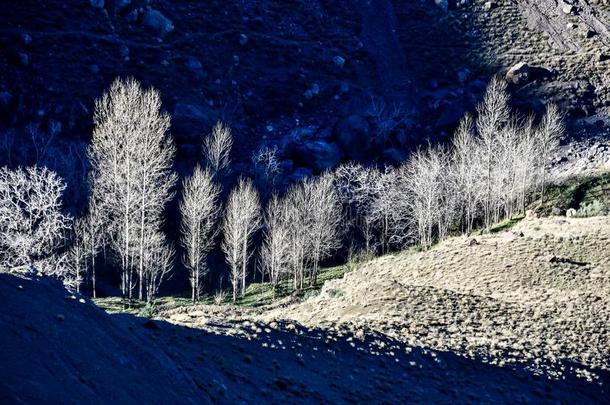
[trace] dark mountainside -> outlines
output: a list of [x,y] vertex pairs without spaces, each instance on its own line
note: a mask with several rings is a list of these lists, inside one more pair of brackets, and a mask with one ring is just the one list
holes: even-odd
[[[39,166],[55,171],[67,181],[62,208],[78,219],[86,212],[89,165],[88,149],[92,136],[94,103],[117,77],[131,77],[160,92],[164,108],[171,116],[171,134],[177,145],[174,169],[183,180],[203,158],[202,139],[219,120],[231,127],[235,139],[229,175],[223,178],[222,205],[239,175],[252,178],[264,201],[274,192],[350,160],[382,168],[403,163],[418,146],[447,142],[466,111],[474,112],[493,76],[507,79],[512,106],[523,115],[533,111],[538,120],[552,101],[565,113],[566,138],[550,166],[554,178],[591,174],[610,166],[610,5],[604,0],[217,0],[203,2],[184,0],[0,0],[0,167]],[[227,304],[222,290],[229,284],[225,259],[218,248],[210,254],[205,303],[177,307],[169,317],[152,302],[141,313],[154,319],[104,312],[87,297],[73,294],[52,279],[0,273],[0,403],[247,403],[252,402],[331,403],[510,403],[605,403],[610,396],[605,323],[596,309],[607,309],[608,273],[602,234],[557,236],[557,242],[575,249],[585,245],[595,252],[595,266],[580,250],[566,258],[556,256],[545,229],[532,222],[526,233],[501,233],[511,244],[532,254],[528,263],[519,249],[507,264],[495,245],[455,239],[456,251],[476,261],[469,279],[455,271],[460,255],[444,256],[433,248],[429,256],[448,266],[444,277],[436,261],[425,268],[429,273],[399,273],[413,264],[410,258],[381,257],[382,271],[352,268],[350,246],[320,264],[324,267],[349,258],[352,275],[301,296],[294,294],[257,309]],[[607,191],[607,181],[597,178],[566,186],[576,197],[561,207],[548,204],[546,211],[580,215],[586,193],[592,206]],[[111,251],[97,262],[99,299],[122,294]],[[158,295],[189,294],[188,275],[178,247],[173,272]],[[178,184],[175,198],[166,205],[162,233],[178,246],[180,227],[178,200],[183,192]],[[279,173],[273,180],[263,176],[253,157],[267,148],[278,151]],[[488,362],[483,351],[487,346],[503,360],[504,350],[527,361],[501,365]],[[561,373],[547,376],[540,353],[523,348],[546,348]],[[528,284],[541,290],[542,301],[513,302]],[[257,311],[273,308],[286,317],[264,319]],[[580,278],[602,286],[594,295]],[[257,289],[258,269],[245,278]],[[560,299],[549,318],[546,303]],[[499,259],[488,273],[476,270]],[[529,232],[541,234],[539,244],[531,242]],[[356,330],[344,321],[362,321]],[[252,245],[260,246],[261,230]],[[467,348],[468,357],[454,347]]]
[[409,347],[382,335],[370,333],[362,339],[345,330],[326,331],[287,324],[276,325],[259,323],[226,321],[214,325],[218,333],[125,315],[108,315],[85,298],[72,295],[57,282],[46,278],[30,279],[0,273],[0,348],[0,403],[247,403],[256,398],[266,402],[317,403],[321,401],[337,403],[367,402],[372,403],[438,402],[442,403],[503,402],[523,401],[530,402],[602,403],[609,395],[604,383],[610,382],[610,376],[602,372],[603,380],[593,384],[569,374],[562,380],[550,380],[520,366],[500,367],[444,352]]
[[346,159],[385,163],[400,163],[417,144],[449,134],[465,111],[472,111],[492,74],[503,74],[517,63],[527,63],[512,76],[514,105],[540,112],[549,99],[557,102],[568,115],[573,137],[584,127],[588,136],[605,131],[605,114],[610,100],[607,85],[609,30],[608,7],[594,2],[519,1],[464,1],[457,8],[452,1],[362,1],[210,1],[203,5],[186,1],[104,0],[75,2],[55,1],[24,1],[7,3],[0,19],[0,123],[4,151],[2,165],[43,163],[68,178],[70,195],[66,202],[69,207],[80,208],[84,199],[85,147],[91,136],[93,103],[116,76],[131,76],[161,91],[165,108],[172,114],[172,133],[179,146],[177,169],[186,174],[201,157],[201,139],[219,118],[229,124],[238,138],[234,172],[254,174],[252,155],[263,146],[278,147],[282,172],[280,185],[329,168]]

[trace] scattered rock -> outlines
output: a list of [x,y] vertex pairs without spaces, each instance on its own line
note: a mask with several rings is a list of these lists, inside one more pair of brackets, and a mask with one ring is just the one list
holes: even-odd
[[95,8],[103,8],[105,3],[104,0],[90,0],[90,5]]
[[62,314],[58,314],[57,313],[56,318],[59,322],[63,322],[65,320],[65,316]]
[[29,46],[32,42],[32,37],[27,33],[21,33],[20,36],[21,43],[25,46]]
[[10,105],[11,101],[12,103],[13,98],[12,94],[6,91],[2,91],[4,92],[0,92],[0,108],[5,108]]
[[463,84],[464,83],[471,77],[472,73],[470,69],[466,68],[465,68],[461,70],[457,74],[459,82]]
[[576,15],[577,13],[577,7],[573,5],[567,4],[562,7],[562,9],[563,13],[569,15]]
[[399,164],[407,160],[407,154],[403,151],[397,148],[388,148],[383,151],[383,155],[384,159],[393,164]]
[[121,45],[119,48],[119,54],[121,57],[122,58],[127,61],[130,57],[130,48],[125,45]]
[[186,141],[193,141],[190,143],[200,142],[202,128],[210,128],[214,123],[214,113],[212,109],[205,104],[192,104],[188,102],[177,101],[174,108],[172,123],[174,128],[173,132],[177,138]]
[[156,32],[158,35],[163,36],[173,31],[174,30],[174,26],[171,20],[164,15],[159,11],[154,9],[150,9],[144,13],[142,21],[143,25],[152,30]]
[[125,17],[128,23],[136,23],[140,15],[140,11],[137,9],[133,9]]
[[188,56],[185,60],[185,66],[189,69],[194,71],[198,71],[202,70],[203,67],[200,61],[196,58],[192,56]]
[[498,7],[498,4],[494,1],[488,1],[484,3],[483,8],[486,11],[490,11]]
[[362,117],[358,115],[351,115],[340,122],[337,128],[337,139],[342,149],[350,159],[360,160],[365,159],[370,150],[372,140],[370,134],[370,128],[368,122]]
[[239,37],[239,44],[243,46],[247,44],[249,41],[249,40],[248,36],[242,33]]
[[300,161],[308,165],[317,172],[321,172],[334,167],[342,160],[342,153],[338,145],[335,143],[322,140],[313,140],[297,147],[297,152]]
[[173,314],[169,317],[172,321],[181,322],[190,322],[191,320],[191,318],[189,314],[177,313],[179,314]]
[[561,216],[563,214],[563,210],[557,207],[553,207],[551,211],[551,215],[556,216]]
[[114,0],[113,7],[115,11],[115,12],[119,12],[125,9],[129,6],[131,5],[131,0]]
[[19,64],[20,65],[25,67],[29,65],[30,63],[30,59],[28,54],[24,52],[19,52],[17,55],[17,60]]
[[320,91],[320,88],[318,84],[317,83],[313,83],[310,88],[305,91],[304,94],[305,98],[308,99],[308,100],[313,98],[313,97],[318,95]]
[[516,84],[517,85],[526,83],[529,79],[529,75],[530,71],[529,65],[523,62],[520,62],[509,69],[506,75],[506,80],[510,83]]
[[305,179],[313,176],[313,173],[311,169],[306,168],[302,167],[297,167],[294,171],[289,177],[289,181],[295,183],[301,182],[301,181]]
[[537,213],[533,210],[529,209],[530,210],[526,210],[526,212],[525,219],[529,220],[536,219],[539,217]]
[[344,66],[345,62],[345,58],[342,57],[337,55],[333,59],[333,61],[337,66],[342,67]]
[[583,35],[588,39],[592,38],[597,35],[597,32],[594,30],[587,28],[586,27],[583,31]]
[[552,79],[556,74],[552,71],[543,67],[533,67],[524,62],[520,62],[512,67],[506,74],[506,80],[510,83],[517,85],[523,85],[536,80]]
[[475,238],[471,238],[467,240],[466,243],[467,246],[475,246],[479,245],[479,243]]

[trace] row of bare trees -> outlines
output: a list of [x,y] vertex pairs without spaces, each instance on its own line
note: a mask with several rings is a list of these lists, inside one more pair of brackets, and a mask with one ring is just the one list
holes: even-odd
[[[347,163],[316,178],[306,179],[288,189],[285,193],[272,195],[264,209],[253,181],[240,177],[223,205],[221,184],[230,167],[230,153],[234,141],[230,129],[219,123],[202,142],[203,165],[197,165],[191,175],[183,180],[180,200],[182,261],[189,273],[192,301],[199,300],[209,268],[208,255],[219,246],[228,265],[234,301],[245,293],[247,281],[259,270],[261,279],[270,281],[275,290],[282,280],[288,280],[294,289],[302,289],[306,283],[315,284],[321,263],[347,242],[349,250],[363,250],[369,253],[386,252],[416,242],[426,248],[453,232],[470,233],[477,225],[488,229],[496,222],[523,212],[530,198],[543,198],[547,164],[564,130],[558,110],[552,104],[536,126],[533,118],[520,119],[511,113],[505,81],[493,79],[475,117],[465,116],[449,146],[432,145],[414,152],[408,161],[399,167],[382,169]],[[65,185],[53,172],[39,168],[0,171],[0,263],[3,267],[30,266],[44,267],[48,273],[61,272],[79,289],[85,280],[94,297],[96,293],[96,259],[101,253],[120,270],[123,297],[153,300],[162,281],[169,276],[175,261],[175,250],[162,231],[165,207],[173,197],[177,176],[172,170],[175,148],[169,133],[170,117],[162,111],[159,93],[153,89],[145,89],[133,79],[118,80],[96,101],[93,138],[89,151],[90,164],[90,197],[86,214],[73,222],[61,213],[60,197]],[[54,253],[69,235],[72,244],[62,257]]]
[[561,115],[555,105],[550,105],[539,123],[535,126],[533,116],[523,120],[511,113],[506,83],[498,78],[490,82],[483,101],[478,107],[476,120],[467,114],[460,124],[450,145],[430,145],[413,153],[408,161],[400,167],[380,170],[351,163],[339,167],[334,173],[336,185],[344,208],[345,223],[352,235],[351,239],[359,238],[365,250],[385,252],[389,249],[402,247],[406,243],[415,241],[428,248],[435,240],[443,240],[452,230],[470,234],[476,225],[488,230],[495,223],[525,212],[527,203],[533,198],[543,199],[548,162],[555,151],[564,132]]

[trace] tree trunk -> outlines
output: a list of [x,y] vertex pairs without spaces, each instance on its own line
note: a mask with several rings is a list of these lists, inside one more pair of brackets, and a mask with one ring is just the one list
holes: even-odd
[[96,298],[96,280],[95,261],[95,253],[94,255],[92,251],[92,260],[91,258],[92,264],[91,262],[92,268],[92,294],[93,298]]
[[244,237],[242,249],[243,254],[242,259],[242,276],[241,295],[243,296],[245,295],[246,285],[246,279],[247,257],[247,233],[245,232],[243,237]]

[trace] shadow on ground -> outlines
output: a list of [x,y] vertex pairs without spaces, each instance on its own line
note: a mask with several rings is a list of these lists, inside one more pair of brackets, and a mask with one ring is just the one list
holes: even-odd
[[88,300],[72,296],[57,283],[46,279],[28,279],[0,273],[0,403],[127,403],[279,402],[287,400],[292,403],[413,402],[535,402],[600,403],[608,398],[609,373],[596,371],[599,379],[593,382],[567,374],[560,380],[547,378],[523,367],[499,367],[452,354],[416,348],[411,349],[383,335],[365,334],[359,338],[340,330],[307,329],[293,324],[281,324],[272,328],[265,324],[228,322],[214,325],[215,333],[127,315],[108,315]]

